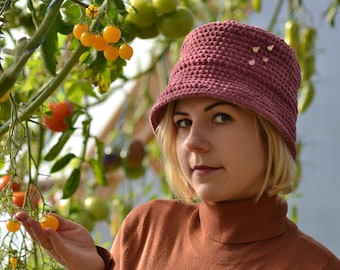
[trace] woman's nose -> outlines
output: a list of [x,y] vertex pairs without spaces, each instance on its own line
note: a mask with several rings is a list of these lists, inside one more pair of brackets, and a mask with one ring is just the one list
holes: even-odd
[[190,129],[190,131],[184,142],[187,149],[191,152],[196,152],[194,151],[201,152],[205,152],[209,150],[210,146],[208,134],[209,134],[205,129],[196,125],[192,125]]

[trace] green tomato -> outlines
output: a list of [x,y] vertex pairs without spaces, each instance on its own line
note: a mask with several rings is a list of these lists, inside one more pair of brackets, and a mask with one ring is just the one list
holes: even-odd
[[63,216],[65,217],[69,216],[71,207],[71,199],[69,198],[65,198],[67,199],[61,199],[57,204],[58,213]]
[[131,22],[137,26],[138,27],[146,27],[151,25],[155,22],[156,18],[156,11],[153,5],[152,4],[151,0],[136,0],[131,3],[131,5],[128,9],[128,15],[126,16],[126,20]]
[[96,220],[104,220],[108,218],[110,211],[109,205],[108,205],[107,201],[97,196],[91,196],[87,198],[86,198],[84,202],[84,207],[87,212]]
[[172,13],[166,14],[161,15],[158,19],[156,23],[159,31],[162,34],[166,37],[172,39],[179,38],[184,36],[190,32],[194,25],[194,16],[191,10],[185,7],[178,7],[176,11]]
[[162,13],[171,13],[175,11],[177,7],[178,3],[178,0],[152,0],[152,3],[153,5],[156,9],[157,10]]
[[304,56],[305,54],[312,53],[312,51],[314,47],[316,41],[317,33],[316,29],[312,27],[305,27],[307,28],[303,28],[301,32],[301,42],[300,47],[301,55]]
[[93,218],[89,213],[85,211],[80,211],[82,212],[76,212],[72,214],[71,213],[70,219],[86,228],[87,230],[91,232],[94,229],[95,225],[95,221]]
[[135,27],[135,30],[134,28],[137,37],[139,37],[141,39],[150,39],[156,37],[159,33],[156,25],[155,23],[151,25],[146,27]]
[[310,81],[305,81],[299,91],[298,110],[300,114],[304,113],[313,101],[315,94],[315,89],[313,83]]
[[284,39],[287,44],[292,48],[297,55],[298,55],[299,51],[299,23],[295,20],[287,20],[284,26]]
[[133,179],[137,179],[143,176],[144,175],[146,170],[144,166],[140,165],[142,166],[135,167],[131,167],[125,166],[124,168],[125,174],[127,178],[132,180]]

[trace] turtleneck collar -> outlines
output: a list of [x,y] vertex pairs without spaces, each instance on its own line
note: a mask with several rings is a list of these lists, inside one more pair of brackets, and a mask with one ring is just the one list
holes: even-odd
[[286,214],[287,212],[287,204],[285,200],[278,196],[262,196],[257,202],[254,198],[245,200],[219,203],[202,202],[199,207],[199,217],[202,231],[206,238],[220,243],[229,244],[248,243],[271,238],[280,235],[286,230],[287,224]]
[[245,200],[220,203],[201,202],[196,213],[194,213],[190,220],[189,236],[192,248],[194,249],[198,256],[204,258],[214,264],[238,266],[240,264],[257,259],[262,256],[266,256],[273,252],[281,247],[284,235],[289,226],[289,220],[286,216],[287,210],[287,204],[285,200],[277,196],[262,196],[257,202],[254,198]]

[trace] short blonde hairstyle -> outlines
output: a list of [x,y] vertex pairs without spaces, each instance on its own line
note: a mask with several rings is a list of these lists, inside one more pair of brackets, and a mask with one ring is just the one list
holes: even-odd
[[[257,197],[258,199],[264,194],[272,195],[281,194],[289,194],[293,189],[294,182],[296,181],[296,163],[289,149],[280,134],[272,124],[259,115],[255,114],[256,120],[260,128],[260,134],[266,148],[267,156],[267,166],[266,173],[262,188]],[[160,143],[164,159],[164,164],[168,185],[176,197],[187,201],[191,201],[197,199],[197,194],[186,180],[180,167],[176,152],[176,128],[173,122],[173,114],[175,106],[175,102],[171,102],[167,106],[166,112],[156,131],[157,137]]]

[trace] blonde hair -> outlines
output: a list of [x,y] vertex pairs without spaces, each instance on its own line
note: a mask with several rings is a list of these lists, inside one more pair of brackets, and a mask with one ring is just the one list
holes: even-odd
[[[292,191],[296,172],[296,164],[292,155],[282,137],[275,127],[261,116],[255,114],[256,120],[260,128],[261,137],[267,150],[267,164],[266,173],[262,188],[257,197],[258,199],[264,194],[272,195],[281,194],[287,194]],[[175,105],[175,102],[168,104],[163,118],[156,131],[157,137],[161,145],[164,159],[164,165],[166,173],[168,185],[176,197],[188,201],[197,199],[197,195],[193,189],[186,180],[180,167],[176,152],[175,140],[176,138],[176,129],[173,120],[173,113]]]

